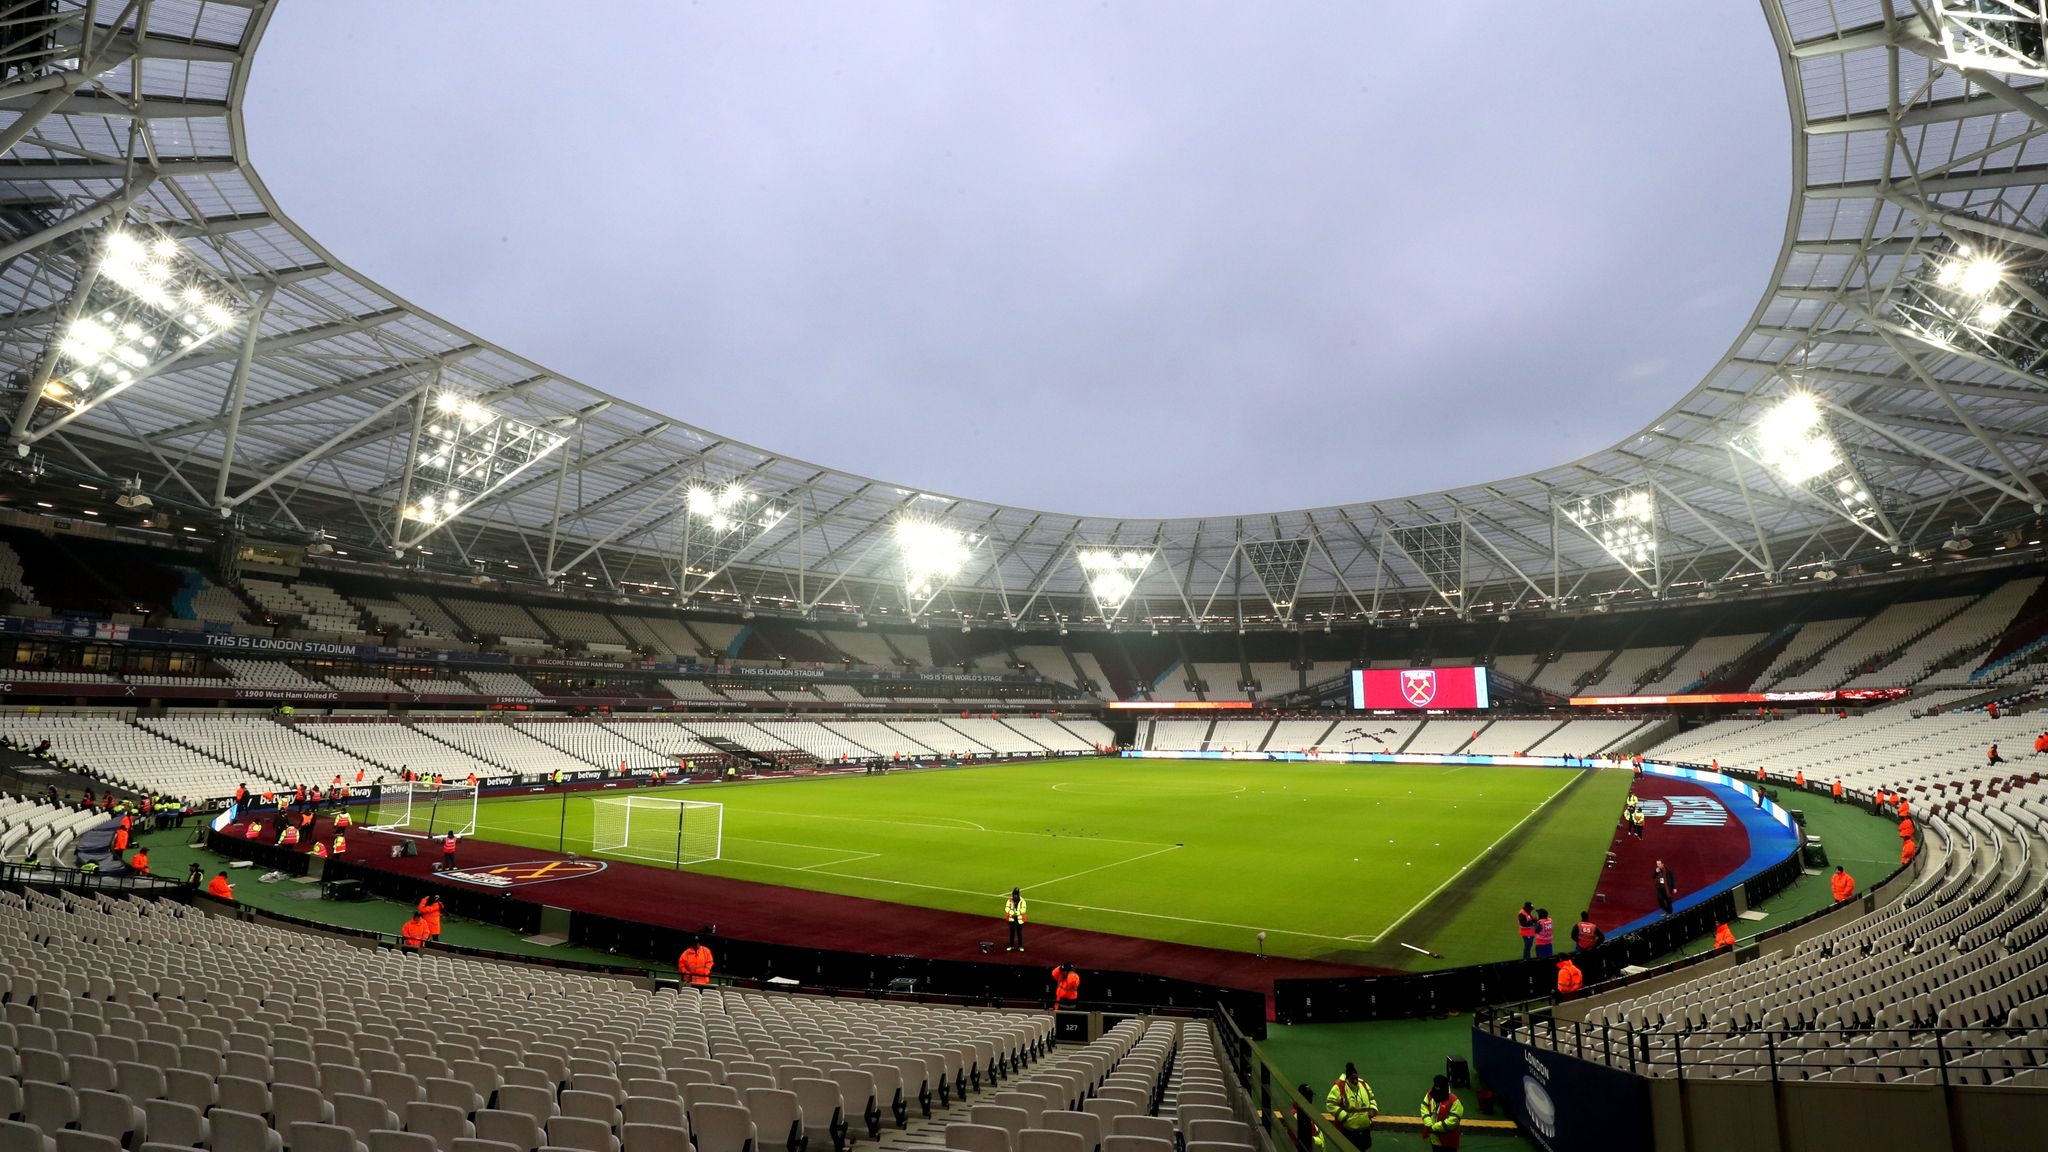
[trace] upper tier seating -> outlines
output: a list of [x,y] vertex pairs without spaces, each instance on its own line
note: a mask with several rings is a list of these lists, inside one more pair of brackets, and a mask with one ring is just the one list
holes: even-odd
[[899,663],[893,651],[878,633],[867,631],[824,631],[820,635],[836,649],[859,664],[878,668],[893,667]]
[[1600,669],[1596,678],[1585,685],[1585,693],[1597,695],[1626,695],[1635,693],[1639,681],[1645,679],[1655,670],[1661,668],[1682,651],[1681,645],[1622,649],[1616,653],[1604,668]]
[[1581,681],[1609,656],[1609,650],[1577,651],[1560,653],[1542,667],[1531,682],[1534,687],[1561,695],[1571,695],[1576,691]]
[[1252,679],[1260,685],[1254,696],[1259,699],[1265,699],[1297,691],[1302,687],[1303,673],[1287,662],[1251,662],[1248,666]]
[[700,646],[697,640],[677,618],[661,616],[643,616],[624,613],[618,613],[611,618],[636,645],[659,658],[670,658],[680,656],[694,658],[698,656]]
[[1784,691],[1837,688],[1860,671],[1862,666],[1907,642],[1968,605],[1975,597],[1950,597],[1938,599],[1907,602],[1891,605],[1845,636],[1810,669],[1786,677],[1771,687]]
[[430,642],[448,643],[454,641],[455,633],[441,631],[418,616],[411,607],[397,600],[365,597],[360,602],[379,628],[395,632],[394,640],[413,641],[416,647],[431,647]]
[[[1733,635],[1704,637],[1672,659],[1665,673],[1639,686],[1635,693],[1646,695],[1668,695],[1682,692],[1715,672],[1718,668],[1735,660],[1766,639],[1766,633],[1746,633]],[[1617,695],[1623,693],[1608,690],[1605,685],[1599,695]]]
[[318,692],[326,690],[326,686],[304,675],[283,661],[244,658],[220,657],[215,660],[215,664],[230,675],[237,683],[254,687],[294,692]]
[[[1190,670],[1194,677],[1205,685],[1201,697],[1211,700],[1245,700],[1249,698],[1249,692],[1242,687],[1243,673],[1240,664],[1233,662],[1196,662],[1167,677],[1165,685],[1178,686]],[[1155,687],[1155,699],[1168,699],[1158,695]]]
[[244,589],[261,610],[273,616],[300,618],[304,629],[356,639],[365,635],[360,622],[360,612],[330,588],[304,581],[291,585],[251,578],[244,582]]
[[573,609],[539,606],[532,610],[533,615],[554,636],[564,641],[579,642],[597,651],[626,652],[632,650],[631,642],[609,618],[597,613]]
[[[1906,647],[1888,665],[1851,679],[1846,687],[1888,687],[1917,685],[1956,686],[1967,685],[1970,672],[1980,660],[1954,659],[1967,652],[1979,656],[1996,640],[2043,582],[2037,577],[2007,582]],[[1948,658],[1955,661],[1948,667],[1936,671],[1936,665]]]
[[464,674],[480,694],[502,697],[539,697],[545,695],[537,688],[513,673],[494,671],[472,671]]

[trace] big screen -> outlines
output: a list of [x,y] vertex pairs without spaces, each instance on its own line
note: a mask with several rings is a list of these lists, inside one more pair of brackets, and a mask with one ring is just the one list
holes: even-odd
[[1352,671],[1352,703],[1354,708],[1364,710],[1395,709],[1473,709],[1489,707],[1487,672],[1484,667],[1457,667],[1453,668],[1364,669]]

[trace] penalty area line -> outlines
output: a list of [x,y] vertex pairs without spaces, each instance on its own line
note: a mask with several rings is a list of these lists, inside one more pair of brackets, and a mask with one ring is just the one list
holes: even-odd
[[1502,842],[1545,809],[1571,784],[1567,781],[1484,848],[1463,866],[1444,880],[1414,905],[1376,934],[1364,940],[1368,943],[1376,943],[1387,936],[1488,855]]

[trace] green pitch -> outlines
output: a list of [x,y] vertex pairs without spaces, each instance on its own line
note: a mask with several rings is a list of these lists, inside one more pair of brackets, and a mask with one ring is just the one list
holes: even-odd
[[[724,804],[723,858],[690,869],[727,877],[992,916],[1012,885],[1025,889],[1034,922],[1250,952],[1261,929],[1270,954],[1402,966],[1427,959],[1398,946],[1403,941],[1446,954],[1445,965],[1519,955],[1511,914],[1524,898],[1548,904],[1562,921],[1574,916],[1594,887],[1629,778],[1625,771],[1093,759],[965,769],[635,791],[633,795],[685,797]],[[594,795],[486,800],[477,815],[481,839],[589,854]]]

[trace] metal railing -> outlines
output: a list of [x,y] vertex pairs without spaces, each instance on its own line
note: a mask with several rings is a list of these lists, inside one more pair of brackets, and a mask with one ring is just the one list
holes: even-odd
[[1236,1024],[1230,1012],[1219,1006],[1214,1018],[1231,1073],[1239,1118],[1250,1124],[1276,1152],[1316,1152],[1314,1134],[1320,1134],[1324,1152],[1358,1152],[1345,1131],[1324,1116],[1320,1101],[1303,1096],[1283,1070],[1266,1057]]
[[184,888],[181,882],[160,877],[127,873],[107,873],[46,865],[31,865],[20,863],[0,863],[0,885],[81,891],[137,892],[155,895],[174,893]]
[[1651,1028],[1560,1019],[1546,1009],[1483,1013],[1474,1026],[1518,1043],[1650,1078],[1700,1079],[1821,1080],[1942,1085],[2048,1085],[2048,1030],[2009,1026],[1965,1028],[1772,1029]]

